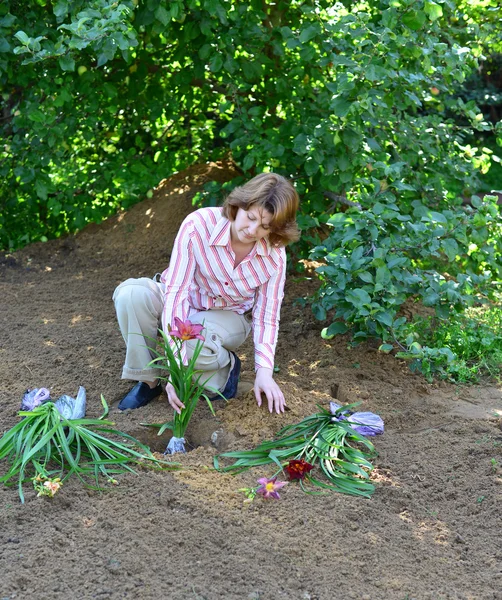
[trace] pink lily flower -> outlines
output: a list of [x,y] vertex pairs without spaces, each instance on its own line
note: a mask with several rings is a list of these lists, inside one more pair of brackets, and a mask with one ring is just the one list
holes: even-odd
[[51,478],[43,483],[44,487],[48,490],[47,494],[51,497],[53,497],[61,487],[62,485],[59,478],[51,480]]
[[257,489],[255,493],[263,495],[263,497],[267,499],[271,498],[276,499],[280,499],[280,494],[279,496],[278,490],[287,485],[287,482],[281,481],[277,482],[277,476],[270,479],[264,477],[257,480],[260,485]]
[[170,329],[169,333],[171,337],[175,337],[185,341],[193,339],[199,339],[204,341],[204,337],[200,335],[202,330],[204,329],[204,326],[200,324],[194,324],[189,320],[183,321],[177,317],[174,318],[175,329]]

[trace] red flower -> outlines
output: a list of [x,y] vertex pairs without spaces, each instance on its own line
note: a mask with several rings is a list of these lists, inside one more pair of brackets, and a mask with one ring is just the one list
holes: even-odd
[[194,339],[199,339],[204,341],[204,337],[200,335],[202,330],[204,329],[204,326],[200,324],[194,324],[189,320],[183,321],[177,317],[174,318],[175,329],[169,329],[169,334],[173,337],[179,338],[183,341]]
[[299,480],[304,479],[307,474],[314,468],[313,465],[307,462],[303,459],[292,459],[284,468],[288,475],[291,480]]

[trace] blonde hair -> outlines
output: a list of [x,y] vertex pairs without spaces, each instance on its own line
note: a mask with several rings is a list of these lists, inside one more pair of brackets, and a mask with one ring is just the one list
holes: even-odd
[[263,173],[256,176],[243,185],[235,188],[226,199],[223,206],[223,215],[234,222],[239,208],[246,211],[255,206],[267,211],[273,216],[270,224],[270,232],[268,239],[272,246],[284,246],[298,240],[300,235],[296,221],[296,215],[299,205],[299,197],[293,185],[286,178],[274,173]]

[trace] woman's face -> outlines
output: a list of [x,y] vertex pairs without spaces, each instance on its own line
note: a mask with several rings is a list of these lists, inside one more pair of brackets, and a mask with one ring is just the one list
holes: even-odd
[[238,242],[249,245],[267,237],[271,231],[270,224],[273,219],[273,215],[263,208],[256,206],[252,206],[247,210],[239,208],[236,215],[235,220],[231,222],[231,238],[232,242]]

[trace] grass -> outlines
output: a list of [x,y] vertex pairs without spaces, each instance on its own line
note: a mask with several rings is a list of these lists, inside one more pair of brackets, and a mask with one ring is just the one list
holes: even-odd
[[485,305],[481,307],[469,308],[462,314],[454,316],[451,320],[445,320],[432,317],[417,319],[411,326],[422,346],[433,348],[448,348],[454,355],[446,360],[442,355],[442,361],[429,364],[422,364],[422,372],[428,370],[442,377],[462,383],[474,383],[487,376],[496,379],[500,379],[502,375],[502,305]]

